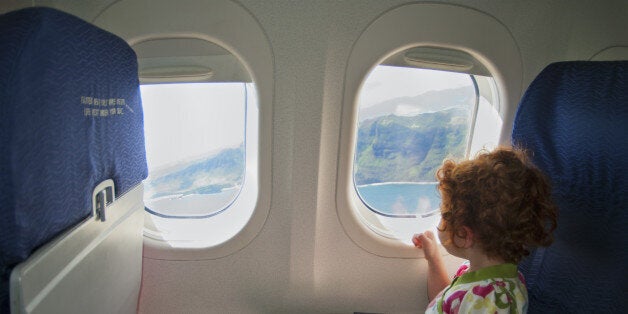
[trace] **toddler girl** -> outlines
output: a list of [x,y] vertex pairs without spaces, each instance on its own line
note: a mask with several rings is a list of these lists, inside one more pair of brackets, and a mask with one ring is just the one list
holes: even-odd
[[416,247],[423,249],[428,263],[428,295],[430,302],[425,313],[525,313],[527,309],[527,293],[522,275],[518,273],[516,264],[535,246],[548,246],[552,241],[551,232],[556,228],[557,208],[551,199],[551,190],[548,181],[542,173],[530,163],[523,152],[515,149],[500,148],[490,153],[484,152],[475,159],[457,163],[447,159],[437,173],[438,187],[442,197],[441,210],[441,221],[438,227],[438,236],[443,246],[450,254],[468,260],[458,269],[452,282],[447,275],[433,232],[428,231],[415,235],[412,240]]

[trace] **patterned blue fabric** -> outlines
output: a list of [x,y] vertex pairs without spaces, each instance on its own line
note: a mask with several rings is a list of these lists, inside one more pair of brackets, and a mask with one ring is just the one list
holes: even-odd
[[512,138],[514,144],[528,149],[533,155],[534,162],[549,175],[553,184],[555,199],[559,207],[559,219],[554,242],[549,248],[537,250],[520,264],[520,269],[526,277],[530,299],[530,313],[624,313],[628,307],[628,278],[626,274],[628,259],[628,61],[610,62],[562,62],[549,65],[532,83],[523,97],[516,115]]
[[11,269],[52,238],[90,216],[92,189],[101,181],[113,178],[118,197],[147,177],[143,129],[143,115],[139,91],[136,56],[124,40],[65,13],[47,8],[30,8],[0,15],[0,172],[0,272],[1,277],[0,312],[8,311],[8,282]]

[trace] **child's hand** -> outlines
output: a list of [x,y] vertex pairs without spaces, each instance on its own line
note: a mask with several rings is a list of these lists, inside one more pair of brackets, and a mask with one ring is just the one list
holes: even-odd
[[438,244],[432,231],[426,231],[423,233],[415,234],[412,239],[413,244],[418,248],[424,249],[425,256],[427,260],[434,260],[439,254]]
[[426,231],[423,233],[414,235],[412,239],[413,242],[416,247],[423,249],[428,266],[428,276],[427,280],[428,296],[429,300],[433,301],[436,296],[451,283],[451,281],[446,269],[442,258],[439,252],[439,246],[432,231]]

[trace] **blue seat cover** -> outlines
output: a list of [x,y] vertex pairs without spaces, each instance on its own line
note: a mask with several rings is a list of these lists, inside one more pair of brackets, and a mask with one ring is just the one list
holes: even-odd
[[10,271],[15,265],[25,260],[34,250],[91,215],[92,207],[91,202],[92,190],[100,182],[110,178],[114,180],[118,197],[141,182],[147,175],[143,129],[143,117],[137,72],[137,60],[134,52],[122,39],[68,14],[49,8],[29,8],[4,14],[0,16],[0,168],[0,312],[7,312],[9,307],[8,295]]
[[520,264],[520,269],[526,277],[530,300],[529,313],[625,313],[628,308],[628,137],[628,61],[607,62],[563,62],[551,64],[538,75],[526,92],[519,106],[515,119],[512,137],[513,144],[528,149],[533,155],[533,161],[551,178],[555,200],[559,208],[559,218],[554,243],[546,249],[538,249]]

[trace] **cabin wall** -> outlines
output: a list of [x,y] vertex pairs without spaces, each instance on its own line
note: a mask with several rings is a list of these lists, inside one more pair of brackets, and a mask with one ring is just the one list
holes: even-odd
[[[258,20],[268,37],[274,54],[275,80],[275,102],[273,106],[273,187],[270,215],[261,233],[252,243],[240,252],[218,260],[182,262],[145,259],[141,310],[147,314],[164,310],[183,312],[284,312],[291,313],[314,312],[415,312],[426,306],[425,274],[426,262],[420,259],[399,259],[378,257],[361,249],[346,235],[338,219],[335,202],[336,176],[339,145],[339,135],[344,73],[352,45],[371,22],[384,12],[403,4],[408,1],[252,1],[239,1]],[[511,32],[520,49],[524,71],[522,91],[545,65],[558,60],[587,59],[607,45],[628,44],[625,6],[616,5],[601,6],[596,1],[580,2],[575,6],[567,1],[450,1],[480,10],[500,20]],[[458,265],[458,260],[450,257],[449,263],[451,271]]]
[[[254,240],[241,250],[224,258],[190,261],[164,260],[144,258],[142,286],[139,313],[338,313],[368,312],[411,313],[420,312],[426,305],[426,260],[379,257],[363,250],[347,236],[336,214],[336,179],[338,166],[339,140],[345,71],[352,47],[361,34],[378,16],[398,6],[416,1],[368,0],[325,1],[239,0],[239,4],[255,18],[266,35],[273,53],[275,83],[272,124],[272,191],[269,215],[261,231]],[[628,3],[624,1],[516,1],[460,0],[456,1],[430,1],[456,4],[475,9],[494,17],[510,31],[519,48],[523,67],[521,93],[539,71],[549,63],[562,60],[585,60],[604,48],[616,45],[628,46]],[[53,6],[92,21],[105,6],[95,1],[34,1],[39,4]],[[0,12],[27,5],[32,1],[10,1]],[[448,267],[452,272],[461,260],[448,256]],[[146,8],[149,15],[159,8]],[[172,18],[185,18],[174,13]],[[490,45],[490,38],[481,39]]]

